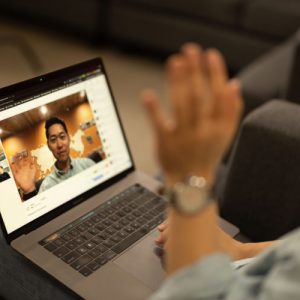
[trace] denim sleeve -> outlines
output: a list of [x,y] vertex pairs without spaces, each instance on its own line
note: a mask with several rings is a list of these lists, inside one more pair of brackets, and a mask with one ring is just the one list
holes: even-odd
[[197,299],[206,300],[267,300],[281,300],[286,299],[293,300],[300,299],[300,230],[298,229],[284,238],[279,244],[259,256],[252,262],[240,270],[235,270],[232,265],[228,257],[222,254],[213,254],[190,266],[178,272],[168,279],[163,285],[151,298],[151,300],[193,300]]
[[193,265],[178,272],[168,279],[158,291],[152,296],[150,300],[180,300],[199,299],[204,300],[221,299],[226,294],[228,287],[232,285],[236,277],[236,273],[232,266],[229,258],[222,254],[214,254],[207,257]]

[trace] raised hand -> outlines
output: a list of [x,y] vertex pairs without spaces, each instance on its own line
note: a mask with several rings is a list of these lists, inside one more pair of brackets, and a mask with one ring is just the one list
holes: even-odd
[[181,180],[190,175],[204,176],[208,181],[212,181],[216,166],[229,145],[237,127],[242,107],[242,103],[238,83],[234,81],[229,81],[222,55],[216,50],[210,50],[204,51],[198,46],[194,44],[186,44],[180,54],[172,56],[167,63],[167,73],[169,85],[169,94],[172,113],[170,118],[166,117],[158,103],[158,98],[154,91],[146,91],[143,97],[146,108],[148,112],[156,134],[158,159],[165,173],[167,181],[171,184]]
[[14,176],[15,180],[17,184],[23,192],[25,194],[29,193],[35,190],[35,184],[36,168],[32,157],[27,157],[25,158],[17,159],[12,169]]

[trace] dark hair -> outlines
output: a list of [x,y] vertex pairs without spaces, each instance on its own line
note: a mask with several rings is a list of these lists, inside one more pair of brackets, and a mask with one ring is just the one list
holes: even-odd
[[45,125],[45,129],[47,140],[49,137],[49,129],[52,125],[57,124],[58,124],[62,125],[66,133],[68,133],[68,132],[65,122],[61,119],[60,119],[57,117],[51,117],[50,119],[46,120]]

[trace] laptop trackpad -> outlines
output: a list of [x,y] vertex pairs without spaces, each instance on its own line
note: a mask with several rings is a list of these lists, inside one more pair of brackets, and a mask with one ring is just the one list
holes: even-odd
[[154,250],[155,245],[154,243],[154,239],[157,235],[157,232],[153,232],[129,250],[114,261],[121,268],[135,277],[149,287],[154,290],[158,289],[158,287],[162,284],[165,275],[159,258],[155,255]]

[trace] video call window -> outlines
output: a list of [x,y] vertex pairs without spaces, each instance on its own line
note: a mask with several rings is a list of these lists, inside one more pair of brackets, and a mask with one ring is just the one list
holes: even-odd
[[27,200],[44,191],[60,183],[81,172],[106,158],[106,155],[102,148],[103,143],[96,126],[92,109],[88,101],[85,91],[83,91],[73,94],[55,101],[1,121],[0,126],[2,133],[1,138],[4,151],[8,160],[8,168],[11,172],[14,178],[22,201]]

